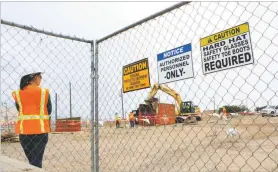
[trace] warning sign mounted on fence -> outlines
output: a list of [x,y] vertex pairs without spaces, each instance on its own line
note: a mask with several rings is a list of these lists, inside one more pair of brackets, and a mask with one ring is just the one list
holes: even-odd
[[149,67],[148,63],[148,59],[145,59],[141,60],[125,66],[123,68],[123,91],[124,93],[141,89],[148,88],[150,87]]
[[202,63],[203,73],[206,74],[224,70],[254,63],[253,51],[252,50],[251,39],[249,31],[249,23],[245,23],[240,25],[220,32],[201,39],[200,41],[201,49]]
[[162,53],[161,53],[157,55],[158,67],[158,72],[159,84],[166,83],[194,77],[193,67],[192,58],[192,54],[191,49],[192,51],[191,43]]

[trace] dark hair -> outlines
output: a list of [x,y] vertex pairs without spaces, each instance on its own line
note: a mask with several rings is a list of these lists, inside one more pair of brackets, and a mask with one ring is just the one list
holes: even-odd
[[34,80],[35,76],[40,75],[40,73],[35,73],[37,74],[31,74],[23,76],[20,81],[20,89],[22,90],[27,86],[29,85],[32,80]]

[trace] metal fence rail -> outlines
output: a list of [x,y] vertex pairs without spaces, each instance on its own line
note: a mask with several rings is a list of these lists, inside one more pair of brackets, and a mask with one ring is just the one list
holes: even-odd
[[[42,77],[42,87],[50,89],[50,94],[53,110],[51,116],[51,131],[44,156],[43,164],[43,168],[49,171],[94,171],[94,127],[92,127],[94,116],[94,97],[93,93],[94,85],[93,73],[94,65],[94,45],[93,41],[54,33],[23,25],[1,20],[1,106],[0,104],[1,112],[0,118],[1,122],[1,132],[2,136],[14,133],[18,113],[15,107],[11,92],[15,90],[19,89],[19,82],[23,72],[31,66],[36,65],[45,71]],[[5,140],[1,145],[1,154],[14,158],[28,162],[23,150],[19,142],[10,140]]]
[[28,30],[34,32],[40,33],[46,35],[57,37],[65,39],[87,43],[92,43],[92,40],[87,40],[83,38],[74,37],[66,35],[60,34],[55,33],[39,29],[35,28],[31,26],[22,25],[17,23],[11,22],[5,20],[1,20],[1,24],[2,24],[14,27],[21,28],[21,29]]
[[[99,122],[103,122],[103,126],[96,129],[97,134],[99,161],[98,171],[251,171],[277,171],[278,155],[276,146],[278,117],[262,117],[262,106],[277,105],[277,87],[278,82],[277,73],[277,55],[278,17],[277,13],[278,7],[276,2],[192,2],[184,4],[178,5],[171,9],[140,21],[97,41],[96,63],[98,76],[96,99]],[[159,82],[157,55],[170,50],[191,43],[194,77],[164,84],[179,93],[183,101],[192,101],[200,107],[202,120],[191,124],[182,124],[162,125],[145,123],[134,128],[129,128],[128,115],[133,110],[137,110],[140,104],[144,104],[152,89],[146,89],[125,93],[121,99],[122,77],[123,66],[147,58],[149,63],[150,81],[152,85]],[[239,25],[249,27],[252,49],[255,63],[209,74],[203,74],[202,59],[203,59],[201,38],[232,28]],[[156,96],[160,103],[164,103],[176,105],[175,99],[162,91],[158,91]],[[115,127],[115,115],[116,111],[122,119],[119,128]],[[220,113],[219,108],[227,107],[227,113]],[[139,113],[137,120],[143,120]],[[270,115],[276,116],[277,111]],[[230,106],[235,105],[238,109]],[[122,100],[124,105],[122,109]]]

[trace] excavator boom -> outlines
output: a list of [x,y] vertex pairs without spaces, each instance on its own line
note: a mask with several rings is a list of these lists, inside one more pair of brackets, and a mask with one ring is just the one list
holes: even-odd
[[176,115],[179,115],[180,113],[180,107],[182,103],[182,100],[180,95],[174,90],[163,84],[160,84],[160,86],[157,82],[152,88],[152,89],[149,95],[148,96],[147,100],[144,101],[149,102],[152,100],[152,99],[156,94],[158,90],[160,90],[166,93],[174,98],[177,103],[176,110]]

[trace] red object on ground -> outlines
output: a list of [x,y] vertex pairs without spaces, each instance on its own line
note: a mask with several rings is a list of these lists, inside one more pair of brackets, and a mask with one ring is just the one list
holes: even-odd
[[241,115],[254,115],[256,113],[252,112],[240,112]]
[[167,125],[174,124],[175,122],[176,117],[175,116],[175,106],[174,104],[170,104],[158,103],[157,106],[157,115],[156,113],[151,107],[150,105],[142,104],[139,105],[139,113],[138,120],[139,125],[143,125],[144,126],[149,125],[153,126],[154,125]]
[[81,131],[81,120],[79,119],[60,119],[56,120],[56,127],[55,132],[74,132]]
[[156,116],[156,124],[162,125],[166,125],[175,124],[175,118],[176,120],[175,113],[175,105],[173,104],[169,104],[159,103],[158,106],[158,112]]

